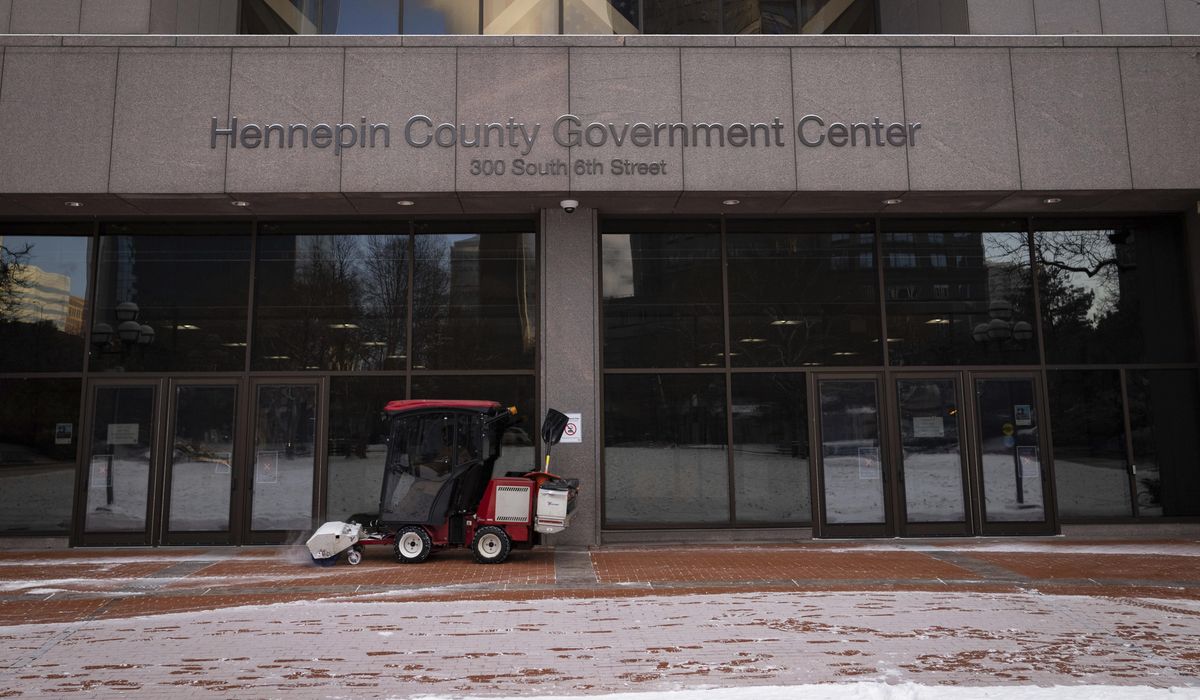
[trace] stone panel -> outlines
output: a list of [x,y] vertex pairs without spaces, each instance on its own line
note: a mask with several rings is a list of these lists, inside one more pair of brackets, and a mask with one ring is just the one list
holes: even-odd
[[0,34],[9,33],[9,28],[11,12],[11,6],[12,0],[0,0]]
[[150,19],[150,34],[165,34],[169,35],[177,33],[177,22],[178,6],[176,0],[152,0]]
[[83,34],[149,34],[151,9],[151,0],[82,0],[81,15],[79,32]]
[[[336,125],[342,113],[343,50],[334,49],[292,49],[285,51],[266,49],[233,49],[230,116],[239,118],[239,129],[250,122],[260,125],[302,123],[312,128],[319,124]],[[309,148],[301,148],[298,135],[294,148],[279,148],[276,139],[273,147],[248,149],[240,146],[228,150],[226,189],[231,192],[335,192],[339,190],[340,160],[332,147],[316,148],[310,140]],[[219,138],[218,149],[227,147],[225,138]]]
[[[570,112],[578,117],[585,126],[591,123],[613,123],[621,130],[625,124],[678,122],[681,118],[681,94],[679,70],[679,50],[668,48],[625,49],[621,50],[580,48],[571,50],[571,97]],[[585,146],[571,148],[571,160],[599,161],[604,171],[571,175],[570,186],[571,191],[638,190],[679,191],[683,186],[683,149],[666,145],[633,146],[626,135],[623,145],[617,147],[609,134],[607,145],[597,147]],[[666,163],[666,172],[658,175],[616,175],[611,167],[611,159]]]
[[1036,34],[1036,27],[1034,9],[1034,0],[968,0],[968,10],[969,26],[971,34],[990,34],[1007,35]]
[[390,125],[391,146],[385,149],[378,140],[375,148],[352,148],[342,154],[342,190],[349,192],[399,192],[450,191],[454,190],[455,162],[454,149],[437,147],[413,148],[405,144],[404,129],[407,119],[416,114],[428,115],[435,123],[456,123],[455,84],[455,50],[451,48],[439,49],[350,49],[346,54],[344,122],[355,122],[365,116],[370,123],[386,123]]
[[1099,0],[1035,0],[1035,12],[1038,34],[1060,35],[1069,34],[1102,34],[1100,17]]
[[1113,49],[1013,49],[1012,60],[1022,187],[1028,190],[1085,189],[1122,189],[1131,187],[1131,180],[1117,51]]
[[120,193],[217,193],[224,192],[226,148],[210,148],[211,117],[218,117],[223,127],[228,116],[230,51],[221,49],[194,49],[152,50],[129,49],[122,51],[118,79],[110,191]]
[[1167,20],[1164,0],[1100,0],[1101,20],[1104,34],[1167,34]]
[[80,21],[81,0],[12,0],[10,32],[17,34],[69,34],[78,33]]
[[[510,118],[524,125],[530,139],[536,124],[541,124],[532,148],[524,145],[524,138],[515,130],[517,145],[496,145],[456,148],[456,182],[458,191],[565,191],[569,185],[569,150],[555,143],[553,136],[554,123],[568,108],[568,50],[564,48],[523,48],[501,51],[483,48],[460,48],[458,56],[458,123],[465,124],[471,129],[467,139],[474,141],[474,124],[507,123]],[[472,175],[473,161],[500,161],[505,163],[503,175]],[[524,175],[515,173],[519,161],[522,169],[545,167],[545,175]]]
[[791,51],[784,49],[714,49],[684,48],[681,55],[683,96],[682,119],[683,123],[720,123],[728,129],[733,122],[770,124],[777,118],[782,124],[782,146],[775,145],[775,133],[771,133],[770,146],[764,147],[760,129],[757,145],[733,146],[689,146],[684,152],[684,190],[733,191],[771,191],[795,189],[795,147],[789,132],[794,127],[792,99],[785,87],[791,83]]
[[553,473],[581,480],[580,502],[571,528],[549,539],[554,544],[588,544],[598,541],[599,507],[601,494],[598,479],[600,424],[597,369],[598,337],[595,312],[598,301],[598,265],[596,259],[596,210],[583,208],[570,215],[556,209],[544,210],[544,260],[542,266],[545,282],[546,299],[554,299],[554,305],[543,304],[542,325],[544,338],[541,406],[582,414],[582,443],[561,444],[553,449]]
[[1192,0],[1165,0],[1166,4],[1167,21],[1169,33],[1177,35],[1195,35],[1200,34],[1200,4]]
[[0,95],[0,132],[7,135],[0,143],[0,163],[6,164],[0,171],[0,191],[14,193],[47,192],[103,193],[107,187],[112,126],[111,120],[117,64],[117,51],[113,49],[68,49],[8,48],[4,56],[2,91]]
[[[819,116],[827,123],[871,123],[876,116],[885,124],[905,121],[899,49],[860,50],[812,49],[794,51],[793,56],[793,89],[795,122],[810,114]],[[797,140],[796,147],[797,190],[906,191],[909,186],[906,148],[874,145],[836,147],[828,143],[810,148]],[[922,134],[917,132],[918,149],[922,146]]]
[[910,188],[916,190],[969,190],[1018,189],[1020,184],[1009,55],[1007,50],[979,49],[902,49],[902,56],[907,120],[922,122],[918,147],[909,150]]
[[1177,188],[1195,188],[1200,179],[1200,141],[1196,137],[1196,116],[1200,111],[1200,73],[1194,49],[1135,49],[1119,49],[1134,187],[1140,189]]

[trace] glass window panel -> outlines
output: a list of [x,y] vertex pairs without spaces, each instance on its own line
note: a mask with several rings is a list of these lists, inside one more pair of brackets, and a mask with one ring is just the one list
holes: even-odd
[[330,377],[327,520],[345,520],[354,515],[378,513],[387,446],[388,424],[383,411],[389,401],[403,399],[405,395],[405,377],[386,376],[382,377]]
[[795,0],[723,0],[723,34],[794,34],[797,30],[797,6]]
[[825,380],[819,382],[823,489],[826,522],[833,524],[884,523],[886,518],[879,428],[879,414],[876,382],[872,380]]
[[545,34],[559,34],[558,0],[484,0],[483,9],[483,35]]
[[710,367],[724,365],[724,352],[719,234],[703,232],[671,231],[662,233],[607,233],[602,236],[603,269],[604,361],[606,367]]
[[645,15],[645,34],[715,34],[720,32],[720,0],[644,0],[643,10]]
[[540,431],[541,415],[534,398],[534,378],[530,376],[417,376],[412,378],[412,399],[470,399],[495,401],[504,406],[516,406],[518,410],[515,423],[507,428],[502,440],[501,454],[493,468],[493,476],[502,476],[509,471],[528,471],[537,466],[535,441]]
[[26,235],[24,227],[0,225],[0,372],[51,371],[81,372],[83,362],[85,305],[89,278],[89,238],[70,236]]
[[918,523],[941,522],[963,522],[966,518],[963,487],[963,467],[959,428],[958,383],[953,379],[897,379],[896,385],[901,445],[901,462],[907,521]]
[[312,496],[315,455],[316,411],[317,388],[313,385],[264,385],[257,388],[253,496],[250,527],[255,530],[306,530],[312,526]]
[[255,329],[253,368],[265,370],[329,370],[352,371],[402,369],[406,366],[406,324],[409,235],[385,234],[363,235],[260,235],[257,250]]
[[805,378],[803,374],[736,374],[732,376],[734,485],[737,521],[744,523],[811,523],[811,507],[808,433]]
[[947,225],[897,222],[886,225],[883,241],[885,298],[890,362],[894,365],[1034,364],[1038,357],[1027,233],[1019,231],[996,230],[988,223],[941,228],[929,234],[930,227]]
[[395,34],[399,27],[400,0],[289,0],[242,0],[241,20],[242,34]]
[[533,367],[537,333],[538,285],[534,233],[453,233],[418,235],[415,239],[415,265],[413,338],[413,369],[529,369]]
[[93,411],[93,429],[87,468],[85,526],[86,532],[140,532],[146,530],[155,412],[155,389],[150,386],[129,386],[125,387],[100,387],[96,389]]
[[729,496],[724,378],[719,375],[607,375],[604,380],[604,497],[605,519],[608,525],[647,524],[729,523]]
[[[97,284],[97,306],[92,333],[91,366],[96,371],[232,371],[244,369],[251,239],[249,235],[171,235],[186,229],[205,230],[201,225],[162,224],[106,227],[109,234],[133,233],[137,235],[106,235],[101,238]],[[99,343],[102,328],[111,339],[106,343]],[[131,321],[125,319],[134,313],[137,317]],[[123,324],[131,327],[127,336]]]
[[399,31],[400,21],[400,4],[398,0],[321,0],[321,34],[351,35],[394,34]]
[[732,227],[727,240],[732,359],[733,366],[796,366],[881,364],[879,339],[880,330],[873,234],[850,236],[843,233],[742,233]]
[[479,6],[477,2],[463,2],[459,0],[404,0],[403,9],[403,33],[411,35],[416,34],[441,35],[471,35],[480,33],[480,21]]
[[1032,521],[1041,522],[1046,519],[1042,483],[1044,467],[1041,461],[1038,433],[1039,420],[1032,379],[988,379],[976,381],[977,410],[981,443],[984,501],[986,519],[990,522]]
[[1185,362],[1195,358],[1188,288],[1181,239],[1173,224],[1155,219],[1124,222],[1070,222],[1036,233],[1036,254],[1039,265],[1039,284],[1047,359],[1050,363]]
[[30,532],[67,532],[71,523],[76,457],[79,438],[80,381],[68,379],[27,379],[23,380],[0,380],[0,461],[0,533],[15,534]]
[[233,386],[211,386],[185,385],[176,387],[174,414],[175,422],[171,454],[169,530],[173,532],[224,531],[229,529],[237,396],[237,388]]
[[1053,371],[1048,374],[1056,491],[1059,515],[1064,518],[1084,518],[1132,515],[1129,493],[1129,480],[1119,372],[1112,371]]
[[639,0],[564,0],[564,34],[640,34]]
[[1200,450],[1200,399],[1197,388],[1197,373],[1192,370],[1129,370],[1126,375],[1135,463],[1137,468],[1138,512],[1139,516],[1200,516],[1200,467],[1196,461]]
[[876,33],[876,0],[853,0],[849,2],[825,0],[799,0],[801,21],[801,33],[812,34],[863,34]]

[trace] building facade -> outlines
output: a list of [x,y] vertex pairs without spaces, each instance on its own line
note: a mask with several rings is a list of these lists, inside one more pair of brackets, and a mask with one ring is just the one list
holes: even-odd
[[318,523],[376,509],[387,437],[381,407],[397,398],[491,399],[519,406],[522,422],[507,433],[500,471],[534,465],[543,453],[537,422],[548,406],[578,415],[576,434],[554,450],[556,470],[585,484],[575,524],[554,543],[1052,534],[1075,528],[1137,527],[1164,532],[1200,525],[1200,364],[1197,359],[1200,276],[1200,7],[1190,0],[602,1],[0,0],[0,115],[0,534],[65,538],[72,544],[244,544],[294,541]]

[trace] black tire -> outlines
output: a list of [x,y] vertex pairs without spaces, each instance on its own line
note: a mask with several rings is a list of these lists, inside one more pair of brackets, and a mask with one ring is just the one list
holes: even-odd
[[506,531],[498,526],[485,526],[476,531],[471,546],[475,561],[482,564],[499,564],[506,560],[511,550],[511,540]]
[[424,528],[417,526],[406,526],[397,531],[394,550],[397,561],[401,563],[420,563],[427,559],[432,549],[432,541]]

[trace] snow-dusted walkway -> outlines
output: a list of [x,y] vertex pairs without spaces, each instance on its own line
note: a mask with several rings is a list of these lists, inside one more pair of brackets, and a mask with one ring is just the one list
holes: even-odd
[[282,549],[73,550],[0,556],[0,697],[290,698],[571,696],[646,693],[657,700],[683,689],[691,700],[872,699],[903,700],[967,697],[1084,699],[1200,698],[1200,546],[1193,542],[1074,543],[1058,541],[1013,542],[833,543],[727,548],[606,548],[592,552],[540,550],[521,554],[503,566],[477,566],[461,553],[447,552],[420,566],[400,566],[380,552],[358,567],[315,568]]
[[545,599],[530,604],[498,601],[414,602],[315,601],[76,623],[12,626],[0,631],[0,694],[44,697],[78,689],[91,697],[139,695],[150,697],[214,696],[259,697],[569,694],[662,690],[704,686],[770,686],[867,681],[929,685],[1097,685],[1192,686],[1200,698],[1200,604],[1191,601],[1015,594],[891,592],[831,593],[747,593],[599,599]]

